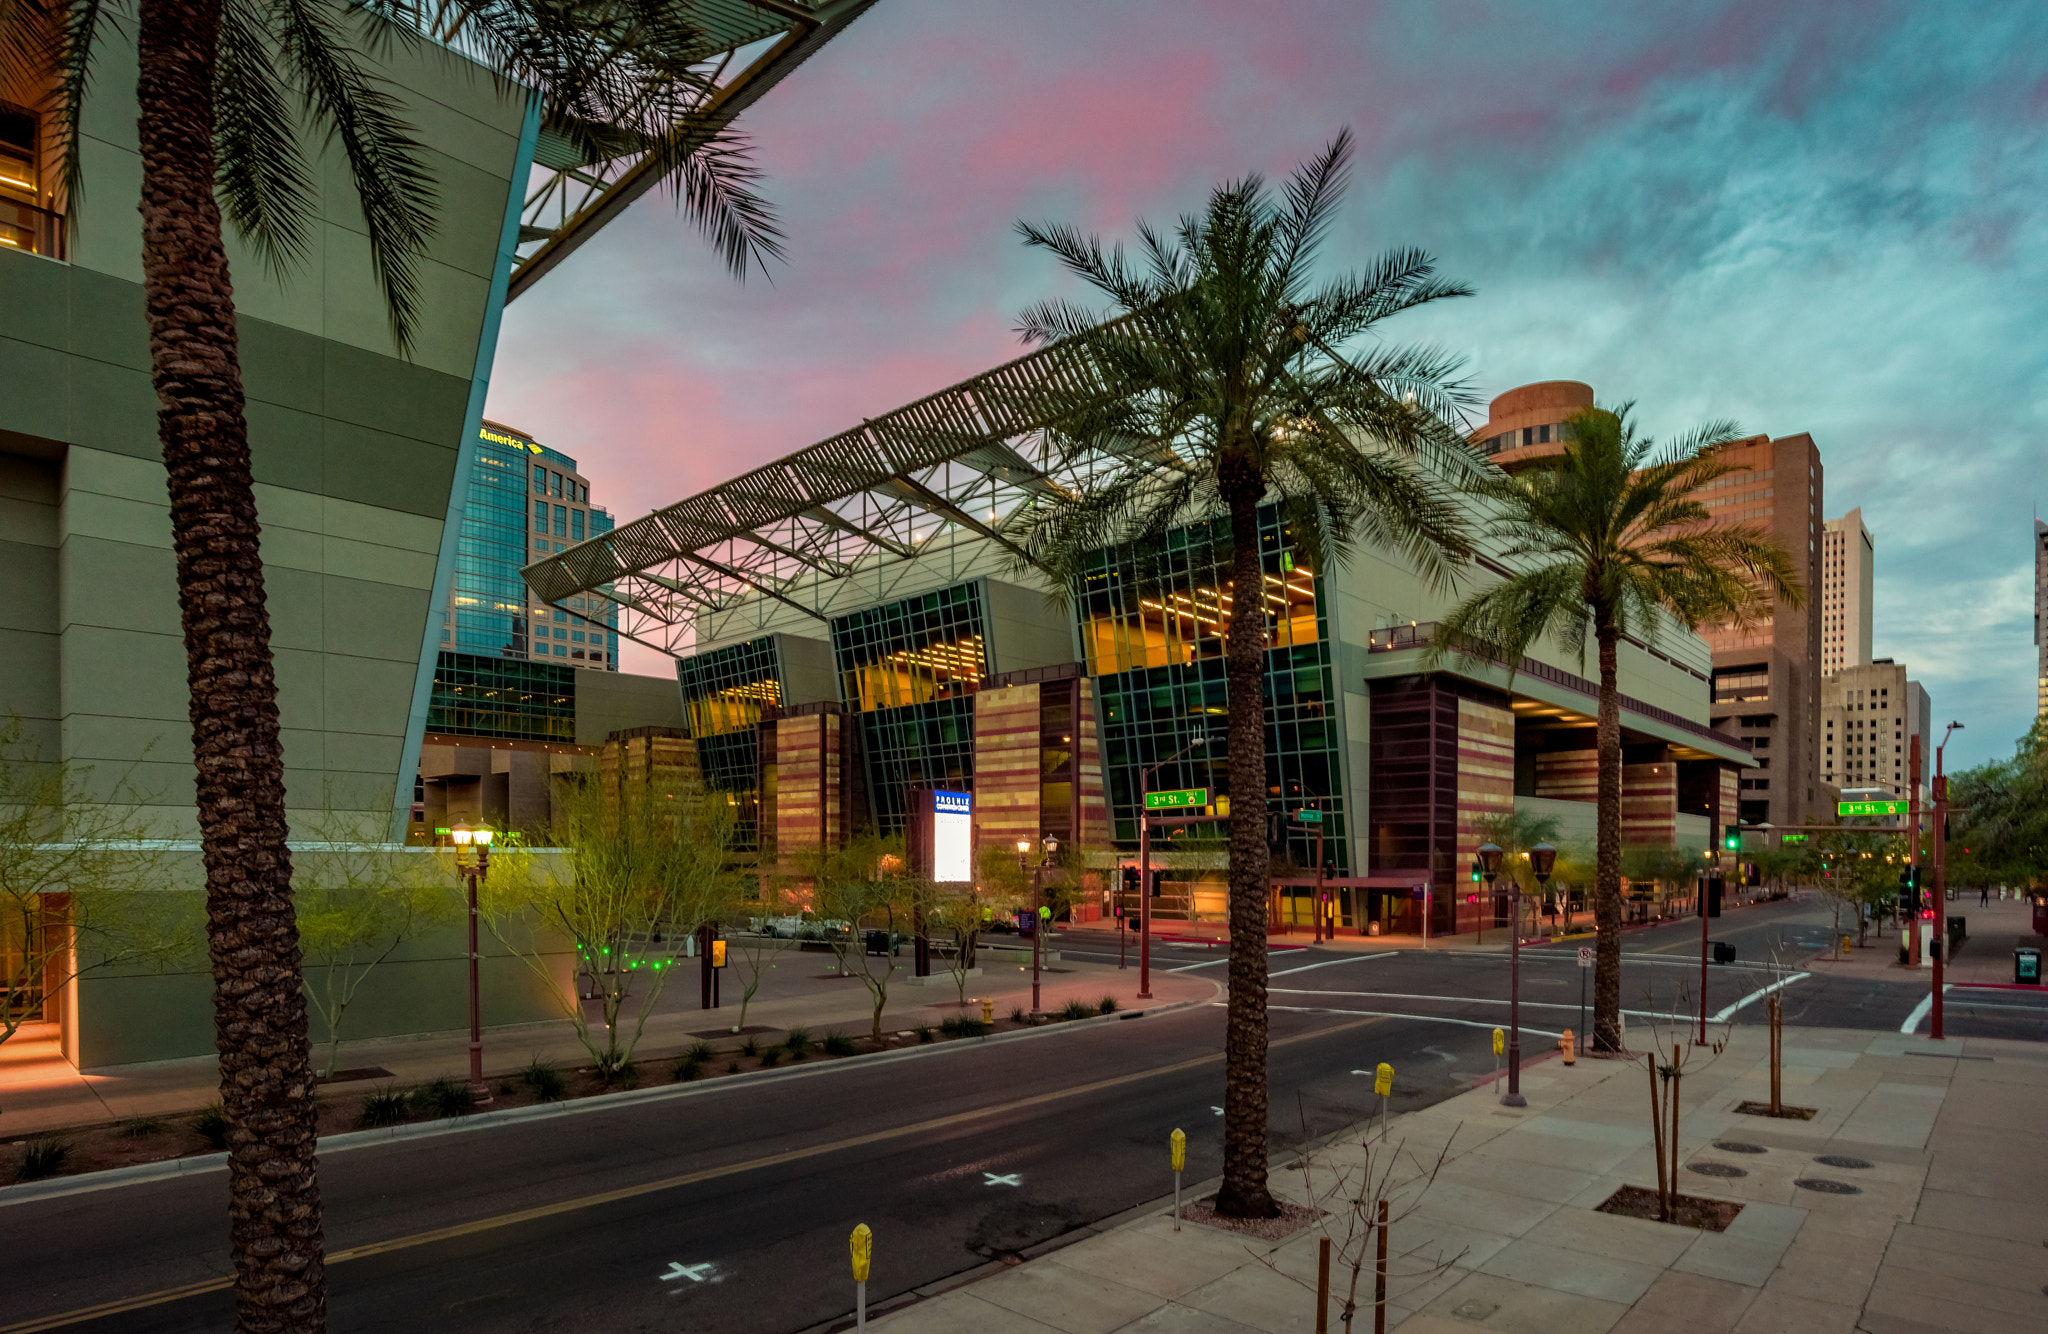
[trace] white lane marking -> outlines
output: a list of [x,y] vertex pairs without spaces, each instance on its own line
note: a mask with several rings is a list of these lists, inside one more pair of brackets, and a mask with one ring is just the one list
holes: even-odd
[[1735,1013],[1758,1000],[1772,993],[1810,976],[1804,973],[1798,973],[1752,992],[1717,1012],[1709,1018],[1709,1023],[1720,1023],[1728,1021]]
[[703,1263],[685,1266],[679,1262],[670,1262],[669,1271],[659,1276],[660,1281],[667,1282],[682,1278],[686,1278],[693,1282],[701,1283],[717,1271],[713,1263]]
[[1212,1113],[1219,1116],[1224,1115],[1224,1110],[1221,1106],[1212,1106]]
[[[1899,1031],[1903,1034],[1913,1034],[1922,1022],[1926,1020],[1932,1008],[1933,996],[1931,991],[1920,999],[1917,1005],[1902,1024]],[[1951,990],[1954,984],[1944,984],[1944,994]]]
[[[1512,1002],[1504,998],[1446,996],[1440,995],[1282,988],[1269,988],[1269,992],[1292,995],[1331,996],[1411,1000],[1452,1004],[1470,1004],[1508,1006]],[[1692,1021],[1697,1015],[1681,1015],[1659,1012],[1625,1009],[1623,1013],[1635,1017]],[[1549,1008],[1573,1011],[1581,1009],[1576,1003],[1544,1002],[1523,999],[1520,1003],[1523,1008]]]
[[[1397,1012],[1291,1006],[1269,1006],[1272,1010],[1288,1012],[1335,1014],[1368,1017],[1381,1017],[1450,1024],[1460,1026],[1490,1030],[1497,1026],[1489,1023],[1441,1016],[1420,1015]],[[1524,1024],[1522,1030],[1540,1036],[1558,1037],[1557,1031],[1540,1029]]]
[[998,1186],[1021,1187],[1020,1173],[998,1174],[984,1172],[984,1185],[990,1187]]
[[1165,970],[1169,972],[1176,972],[1187,971],[1227,963],[1228,958],[1220,958],[1192,964],[1185,965]]
[[1401,951],[1390,951],[1376,954],[1345,957],[1283,970],[1269,975],[1273,977],[1279,977],[1310,970],[1341,964],[1393,957]]

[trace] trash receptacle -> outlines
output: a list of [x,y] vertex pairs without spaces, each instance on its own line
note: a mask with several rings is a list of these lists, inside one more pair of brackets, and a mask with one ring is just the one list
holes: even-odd
[[1967,937],[1966,922],[1966,916],[1947,916],[1946,921],[1947,935],[1952,942],[1961,940]]
[[865,952],[870,955],[889,955],[893,953],[891,935],[888,931],[870,930],[865,934]]
[[2040,986],[2041,980],[2041,950],[2029,947],[2022,947],[2015,950],[2015,983]]
[[1722,965],[1732,964],[1737,956],[1736,947],[1729,943],[1723,942],[1712,942],[1712,955],[1714,963]]

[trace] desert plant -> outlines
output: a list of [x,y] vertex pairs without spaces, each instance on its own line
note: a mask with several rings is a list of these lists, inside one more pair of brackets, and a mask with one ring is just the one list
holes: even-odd
[[17,1169],[16,1180],[25,1182],[49,1177],[60,1172],[70,1150],[69,1142],[58,1138],[46,1137],[31,1141],[26,1145],[22,1159]]
[[567,1091],[567,1079],[559,1067],[535,1055],[527,1068],[521,1072],[521,1078],[537,1102],[550,1102],[562,1099]]
[[760,1067],[764,1069],[774,1067],[779,1061],[783,1051],[778,1047],[770,1047],[762,1051],[759,1058]]
[[811,1045],[811,1037],[808,1030],[801,1028],[790,1028],[786,1034],[783,1045],[792,1059],[799,1060],[805,1056]]
[[358,1125],[364,1128],[377,1128],[399,1124],[409,1119],[412,1110],[407,1094],[393,1088],[387,1087],[367,1093],[358,1116]]
[[130,1138],[145,1138],[160,1133],[165,1127],[164,1120],[155,1116],[144,1116],[128,1120],[121,1128],[124,1135]]
[[990,1027],[979,1020],[963,1016],[948,1016],[941,1021],[940,1031],[948,1036],[959,1037],[985,1037]]
[[1026,1016],[1022,1006],[1013,1006],[1009,1012],[1008,1017],[1009,1022],[1020,1025],[1026,1023]]
[[[883,1044],[882,1017],[897,964],[893,947],[899,924],[911,920],[915,903],[927,897],[930,885],[902,873],[905,860],[902,840],[867,835],[854,838],[845,848],[804,851],[792,859],[800,877],[813,885],[817,910],[823,919],[846,921],[851,929],[832,941],[841,974],[860,980],[871,1001],[871,1041],[878,1047]],[[873,956],[866,951],[864,925],[872,924],[890,938],[892,950]]]
[[230,1125],[222,1102],[216,1101],[209,1104],[196,1115],[191,1123],[193,1130],[215,1150],[227,1149]]
[[1096,1013],[1095,1009],[1079,999],[1075,999],[1067,1003],[1057,1014],[1060,1019],[1069,1021],[1083,1019],[1091,1017]]
[[672,1079],[676,1082],[690,1082],[696,1080],[702,1072],[703,1062],[685,1054],[677,1060],[672,1069]]
[[933,1042],[935,1038],[935,1033],[933,1028],[930,1024],[920,1023],[913,1028],[916,1039],[919,1044],[928,1044]]
[[466,1083],[445,1076],[417,1086],[408,1096],[409,1107],[416,1114],[437,1118],[455,1117],[470,1114],[476,1110],[475,1097]]
[[741,1068],[740,1064],[736,1059],[728,1062],[727,1071],[728,1074],[736,1074],[740,1072]]
[[844,1034],[834,1031],[826,1034],[822,1041],[822,1050],[825,1055],[835,1057],[853,1056],[858,1051],[854,1042]]
[[739,1050],[742,1056],[750,1058],[757,1056],[760,1051],[759,1045],[753,1037],[749,1036],[743,1042]]
[[1096,1009],[1098,1014],[1105,1015],[1114,1014],[1120,1009],[1119,1004],[1115,997],[1105,995],[1098,1003]]

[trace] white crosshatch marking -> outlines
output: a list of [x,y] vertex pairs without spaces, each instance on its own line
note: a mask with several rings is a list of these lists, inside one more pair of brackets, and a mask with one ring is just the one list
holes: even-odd
[[984,1172],[984,1186],[1000,1186],[1021,1187],[1021,1174],[1017,1173],[1005,1174],[999,1174]]
[[660,1281],[667,1282],[685,1278],[697,1283],[703,1282],[716,1273],[716,1266],[709,1262],[685,1266],[679,1262],[670,1262],[669,1271],[659,1276]]

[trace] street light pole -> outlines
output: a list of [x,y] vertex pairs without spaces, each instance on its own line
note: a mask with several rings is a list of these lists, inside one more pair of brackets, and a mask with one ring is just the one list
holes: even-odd
[[[488,875],[489,846],[494,832],[485,824],[473,830],[465,823],[457,823],[450,832],[457,847],[458,868],[466,881],[468,918],[468,975],[470,1092],[478,1105],[489,1104],[491,1098],[483,1077],[480,1011],[478,911],[479,882]],[[468,849],[472,842],[477,846],[477,861],[472,865]]]
[[1964,726],[1958,721],[1952,721],[1945,730],[1942,740],[1936,747],[1935,772],[1932,782],[1932,795],[1934,806],[1933,827],[1931,832],[1933,881],[1937,928],[1932,977],[1931,1037],[1935,1040],[1943,1040],[1943,973],[1947,944],[1945,932],[1946,901],[1945,852],[1947,790],[1943,762],[1943,752],[1952,732]]
[[1152,998],[1149,983],[1151,874],[1149,862],[1149,824],[1145,804],[1151,774],[1198,748],[1206,746],[1211,738],[1206,733],[1166,759],[1141,769],[1137,795],[1138,801],[1140,883],[1139,888],[1139,933],[1140,973],[1138,999],[1147,1000]]
[[[1501,1099],[1502,1105],[1510,1107],[1526,1107],[1526,1100],[1519,1091],[1519,883],[1514,881],[1512,890],[1510,1015],[1508,1055],[1509,1088]],[[1490,841],[1477,850],[1490,904],[1495,893],[1495,884],[1504,856],[1504,849]]]

